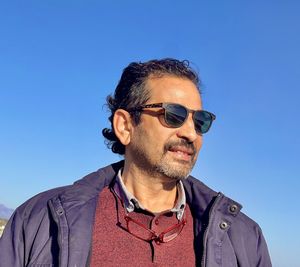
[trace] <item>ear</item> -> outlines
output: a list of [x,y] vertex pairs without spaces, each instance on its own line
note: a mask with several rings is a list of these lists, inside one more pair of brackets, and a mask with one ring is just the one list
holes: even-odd
[[129,144],[130,142],[131,133],[132,127],[132,122],[130,114],[126,111],[122,109],[118,109],[117,111],[116,109],[113,119],[113,123],[114,131],[117,137],[121,143],[125,146]]

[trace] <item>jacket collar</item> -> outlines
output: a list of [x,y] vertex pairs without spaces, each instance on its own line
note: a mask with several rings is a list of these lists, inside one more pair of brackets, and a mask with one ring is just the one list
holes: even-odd
[[[242,207],[240,204],[225,196],[221,193],[217,193],[196,178],[189,176],[188,178],[182,181],[185,189],[187,203],[190,205],[193,212],[194,217],[201,218],[206,210],[211,206],[213,201],[217,198],[218,195],[221,196],[222,201],[218,204],[221,205],[219,211],[230,217],[236,217]],[[123,160],[107,166],[87,175],[74,183],[71,190],[66,190],[62,196],[61,196],[64,203],[68,202],[87,201],[91,198],[98,196],[99,192],[105,187],[111,184],[116,176],[120,168],[124,167],[124,162]],[[80,190],[84,194],[78,194]]]
[[[236,217],[242,207],[239,203],[238,203],[220,193],[214,191],[197,179],[191,176],[188,177],[188,178],[182,181],[185,189],[187,203],[191,206],[194,217],[201,218],[207,209],[211,206],[213,201],[217,198],[218,195],[221,196],[220,206],[219,211],[227,216],[232,217]],[[63,195],[61,197],[64,203],[69,202],[84,202],[98,195],[101,190],[112,183],[119,170],[124,164],[123,160],[100,169],[97,171],[89,174],[74,183],[70,190],[65,190]]]

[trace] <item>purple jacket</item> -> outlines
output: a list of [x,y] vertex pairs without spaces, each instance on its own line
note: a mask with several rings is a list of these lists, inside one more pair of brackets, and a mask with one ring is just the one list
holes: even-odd
[[[88,175],[82,179],[69,186],[53,189],[37,195],[26,202],[17,209],[9,221],[0,240],[0,267],[38,266],[43,267],[49,266],[74,267],[81,267],[88,266],[88,262],[92,236],[93,223],[98,195],[103,188],[110,185],[123,162],[118,162]],[[194,245],[197,262],[196,266],[217,267],[252,267],[256,266],[265,267],[272,266],[268,252],[267,246],[259,226],[240,211],[241,205],[224,196],[223,194],[214,192],[198,180],[190,176],[189,178],[183,181],[186,193],[186,197],[194,219]]]

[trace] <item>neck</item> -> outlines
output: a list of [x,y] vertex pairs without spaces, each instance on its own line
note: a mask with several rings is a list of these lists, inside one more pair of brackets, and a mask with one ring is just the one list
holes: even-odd
[[168,177],[161,175],[156,175],[154,176],[140,169],[133,164],[126,164],[126,160],[125,163],[122,175],[122,179],[128,191],[134,195],[143,206],[143,207],[152,212],[160,212],[171,209],[174,207],[176,201],[177,193],[177,181]]

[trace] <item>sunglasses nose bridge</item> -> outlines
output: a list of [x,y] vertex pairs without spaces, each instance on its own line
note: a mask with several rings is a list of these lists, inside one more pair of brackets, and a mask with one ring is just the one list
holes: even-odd
[[196,120],[195,113],[196,115],[196,110],[187,109],[187,116],[185,121],[190,120],[191,120],[192,124],[194,128],[195,132],[197,132],[196,127]]
[[189,110],[187,109],[186,117],[179,130],[178,131],[178,135],[181,137],[183,137],[188,140],[192,142],[196,140],[198,136],[197,132],[196,131],[194,120],[194,112],[193,110]]

